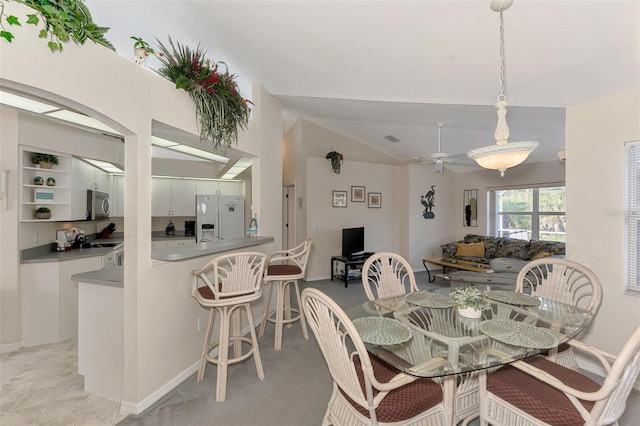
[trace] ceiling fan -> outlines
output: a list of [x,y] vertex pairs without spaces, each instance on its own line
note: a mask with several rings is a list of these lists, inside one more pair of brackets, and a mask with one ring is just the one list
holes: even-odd
[[444,162],[448,163],[452,162],[457,158],[466,156],[466,154],[462,154],[450,155],[447,153],[441,151],[441,130],[444,125],[444,123],[439,122],[435,124],[438,128],[438,149],[436,153],[431,154],[430,159],[423,158],[423,157],[416,159],[420,160],[415,164],[435,163],[435,171],[438,173],[442,173],[444,168]]

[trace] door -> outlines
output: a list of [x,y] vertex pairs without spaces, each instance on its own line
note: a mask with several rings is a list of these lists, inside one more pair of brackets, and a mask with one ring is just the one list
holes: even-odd
[[283,219],[282,232],[283,250],[287,250],[296,246],[296,231],[295,224],[296,206],[297,202],[295,192],[295,185],[290,185],[283,188]]

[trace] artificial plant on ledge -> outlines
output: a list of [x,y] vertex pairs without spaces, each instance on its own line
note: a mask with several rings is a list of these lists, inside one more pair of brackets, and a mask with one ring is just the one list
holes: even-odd
[[343,155],[332,148],[332,152],[331,150],[325,157],[327,159],[331,162],[332,170],[334,173],[339,174],[341,169],[341,165],[343,160]]
[[[200,140],[213,140],[213,149],[224,153],[233,143],[237,144],[238,134],[238,128],[245,129],[248,123],[251,102],[241,97],[235,79],[237,75],[229,73],[226,63],[220,62],[216,63],[206,58],[206,50],[199,45],[194,50],[170,39],[168,47],[157,40],[161,55],[157,55],[162,65],[158,73],[176,84],[176,88],[186,90],[194,101],[196,108],[196,113],[200,131]],[[219,68],[224,65],[224,71]]]

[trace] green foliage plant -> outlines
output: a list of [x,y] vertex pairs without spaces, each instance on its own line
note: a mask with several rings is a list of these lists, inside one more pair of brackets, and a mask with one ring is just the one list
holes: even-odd
[[52,154],[37,153],[33,153],[35,154],[32,154],[31,160],[33,164],[39,164],[40,162],[51,163],[55,165],[59,165],[59,160],[57,156]]
[[38,207],[35,212],[38,213],[51,213],[51,210],[49,208],[45,207]]
[[238,128],[245,129],[248,123],[251,102],[241,97],[235,80],[236,75],[230,73],[224,62],[214,62],[206,58],[206,50],[199,45],[194,50],[170,39],[168,47],[157,40],[160,52],[156,55],[163,65],[157,72],[162,76],[175,83],[177,89],[183,89],[188,92],[195,105],[201,140],[212,140],[214,149],[224,153],[233,143],[237,144]]
[[[82,45],[88,39],[114,50],[114,46],[104,37],[109,28],[99,26],[94,23],[88,8],[82,0],[14,0],[33,8],[36,13],[27,14],[26,24],[38,25],[42,19],[44,27],[40,32],[38,37],[48,39],[47,45],[52,52],[63,51],[63,43],[71,39]],[[22,26],[20,18],[13,15],[7,15],[4,11],[4,1],[0,1],[0,37],[10,42],[15,38],[10,29],[11,26]]]
[[454,302],[457,307],[464,308],[472,308],[476,310],[486,310],[491,308],[491,304],[485,297],[485,292],[475,287],[458,287],[450,292],[450,297]]
[[331,162],[332,170],[334,173],[339,174],[341,169],[341,165],[343,161],[343,155],[332,148],[332,152],[331,150],[325,157],[327,159]]

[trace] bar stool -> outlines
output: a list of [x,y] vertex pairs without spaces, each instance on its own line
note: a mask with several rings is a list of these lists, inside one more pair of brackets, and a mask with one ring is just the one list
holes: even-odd
[[[275,323],[275,335],[274,350],[280,350],[282,341],[282,329],[285,324],[291,328],[291,323],[300,320],[304,339],[308,339],[306,323],[302,309],[298,280],[305,276],[307,263],[312,242],[308,239],[291,250],[277,251],[270,254],[268,258],[264,281],[268,288],[259,336],[263,336],[267,321]],[[291,307],[290,284],[293,284],[297,301],[297,308]],[[275,309],[269,309],[271,294],[274,287],[276,292],[276,305]]]
[[[210,310],[209,319],[197,378],[198,382],[204,377],[207,361],[217,365],[216,401],[223,402],[226,396],[227,366],[253,356],[255,361],[258,377],[261,381],[264,376],[250,303],[262,296],[261,286],[266,259],[266,254],[255,252],[243,252],[224,255],[214,258],[201,269],[192,271],[191,280],[191,295],[205,308]],[[242,336],[242,319],[240,315],[243,309],[246,314],[251,338]],[[220,313],[219,340],[212,340],[212,334],[216,313]],[[229,343],[233,344],[233,358],[229,358]],[[249,350],[242,354],[243,344],[249,346]],[[211,350],[218,348],[217,356],[211,356]],[[205,284],[199,286],[200,280]]]

